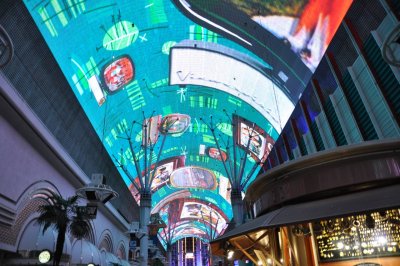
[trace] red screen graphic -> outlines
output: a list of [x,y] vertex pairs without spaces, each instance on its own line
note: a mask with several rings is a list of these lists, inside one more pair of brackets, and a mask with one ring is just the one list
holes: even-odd
[[114,61],[106,67],[103,72],[104,81],[110,93],[114,93],[120,89],[124,86],[131,82],[134,77],[135,71],[133,63],[128,56],[124,56]]

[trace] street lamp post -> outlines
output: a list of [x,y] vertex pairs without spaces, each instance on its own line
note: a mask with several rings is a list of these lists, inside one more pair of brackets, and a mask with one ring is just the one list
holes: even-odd
[[208,225],[210,226],[207,226],[206,220],[205,220],[203,211],[201,211],[202,221],[202,222],[206,228],[206,233],[208,240],[208,249],[209,261],[209,265],[212,266],[212,253],[211,246],[210,242],[215,239],[218,235],[218,229],[217,231],[219,221],[219,217],[217,215],[217,220],[214,226],[213,227],[212,218],[213,218],[211,208],[209,211],[209,221]]
[[[243,151],[239,151],[239,145],[235,137],[237,134],[237,126],[228,115],[224,109],[224,111],[232,127],[232,141],[228,137],[225,142],[220,134],[217,136],[216,132],[221,123],[213,123],[213,118],[211,115],[208,123],[201,118],[199,119],[204,122],[211,132],[217,147],[219,154],[221,154],[221,160],[228,179],[231,185],[231,201],[233,213],[233,219],[235,226],[242,224],[244,219],[243,208],[243,202],[241,194],[244,189],[257,169],[262,163],[258,158],[246,175],[245,172],[246,164],[250,155],[250,145],[253,139],[257,137],[259,133],[255,129],[255,124],[252,123],[253,126],[248,128],[248,139],[246,145],[241,147]],[[221,148],[225,148],[227,156],[226,161],[222,156],[223,152]],[[220,141],[225,146],[221,147]],[[265,158],[265,153],[264,156],[260,158]]]
[[[152,162],[158,137],[151,136],[149,132],[152,132],[151,127],[155,126],[152,122],[154,111],[147,120],[143,113],[143,121],[141,124],[133,121],[130,129],[124,128],[125,136],[118,138],[125,139],[128,143],[128,148],[132,158],[133,163],[137,176],[137,178],[133,176],[125,163],[124,164],[125,159],[122,151],[120,160],[115,156],[113,156],[117,164],[131,181],[133,186],[140,194],[140,227],[141,231],[146,232],[146,236],[141,238],[140,243],[141,266],[147,266],[148,262],[148,248],[149,244],[148,233],[148,228],[152,203],[152,195],[151,188],[165,142],[168,131],[179,119],[171,121],[166,126],[154,165],[152,168]],[[134,139],[132,139],[133,128],[135,124],[141,125],[142,133],[142,141],[140,147],[138,148],[134,146]],[[140,162],[138,156],[139,152],[143,154],[143,158]],[[137,152],[134,150],[140,150]],[[139,182],[135,181],[138,179]]]

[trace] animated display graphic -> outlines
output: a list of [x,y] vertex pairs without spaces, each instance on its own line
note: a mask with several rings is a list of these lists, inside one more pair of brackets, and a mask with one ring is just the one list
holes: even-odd
[[129,46],[136,41],[139,35],[139,31],[137,27],[132,22],[126,21],[120,21],[114,25],[108,30],[104,36],[103,41],[103,47],[108,50],[121,50]]
[[217,185],[217,181],[215,176],[210,170],[203,168],[191,166],[186,167],[175,170],[171,175],[171,185],[175,187],[182,188],[199,188],[203,189],[214,190]]
[[273,146],[274,141],[265,131],[255,124],[240,117],[234,115],[233,120],[236,124],[237,132],[236,137],[236,141],[244,150],[248,146],[251,153],[255,160],[263,161],[267,157]]
[[143,145],[146,145],[146,142],[144,136],[147,136],[147,144],[150,145],[156,143],[158,139],[159,135],[159,127],[161,123],[161,115],[157,115],[159,116],[154,116],[150,118],[144,120],[142,126],[143,137],[142,138]]
[[202,144],[199,147],[199,155],[203,156],[207,156],[216,160],[222,161],[226,161],[228,158],[227,152],[221,149],[220,150],[216,147],[207,147],[206,145]]
[[279,132],[286,122],[294,108],[291,98],[295,97],[290,93],[286,94],[275,85],[268,76],[268,67],[260,64],[243,54],[239,53],[221,45],[195,42],[186,40],[176,45],[172,48],[170,54],[170,85],[196,85],[214,88],[238,97],[252,106],[273,124],[274,128]]
[[[185,164],[185,156],[177,156],[169,158],[160,161],[154,173],[154,163],[151,167],[152,171],[150,173],[150,177],[154,174],[154,178],[151,187],[151,192],[155,192],[164,186],[169,184],[171,175],[174,170],[184,166]],[[131,185],[130,188],[132,194],[137,201],[140,202],[140,198],[138,194],[139,193],[133,185]],[[135,178],[135,182],[139,185],[139,178]]]
[[217,236],[223,233],[227,227],[228,217],[221,213],[217,205],[198,200],[187,198],[179,197],[165,203],[162,208],[158,208],[161,217],[166,221],[167,225],[164,229],[159,232],[159,238],[165,238],[169,233],[176,239],[195,235],[207,242],[212,238]]
[[161,123],[160,130],[163,134],[177,134],[185,132],[188,127],[190,123],[190,116],[182,114],[170,114],[172,115],[168,115],[163,118]]
[[110,94],[114,93],[121,89],[128,84],[134,79],[135,71],[133,63],[129,56],[125,56],[117,59],[105,67],[103,71],[103,79],[107,89]]
[[208,206],[202,203],[197,202],[193,202],[187,201],[189,202],[185,202],[182,209],[180,218],[183,219],[191,219],[204,220],[206,223],[211,224],[216,226],[218,232],[221,232],[224,227],[225,227],[226,223],[225,219],[216,211]]
[[250,16],[253,20],[285,42],[287,41],[293,51],[298,54],[306,65],[310,68],[314,70],[320,61],[342,20],[347,10],[351,4],[353,0],[308,0],[286,1],[249,1],[223,0]]
[[154,191],[166,184],[170,181],[170,178],[174,170],[184,166],[184,160],[185,160],[184,156],[178,156],[180,157],[175,157],[167,159],[159,163],[159,165],[156,170],[154,177],[153,183],[151,189]]
[[210,157],[221,161],[225,161],[227,160],[227,156],[226,152],[225,152],[221,150],[221,152],[215,147],[210,147],[206,149],[206,154]]

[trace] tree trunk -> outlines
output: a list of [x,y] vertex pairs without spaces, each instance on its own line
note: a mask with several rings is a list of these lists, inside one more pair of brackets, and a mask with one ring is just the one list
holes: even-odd
[[60,227],[57,238],[56,247],[54,254],[53,264],[54,266],[58,266],[60,264],[61,256],[62,256],[65,239],[66,232],[67,228],[63,226],[64,227]]

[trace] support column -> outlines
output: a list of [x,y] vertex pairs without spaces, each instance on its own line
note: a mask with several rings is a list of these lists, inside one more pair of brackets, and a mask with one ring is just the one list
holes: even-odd
[[231,201],[233,213],[234,223],[235,221],[235,228],[243,223],[243,201],[241,195],[241,191],[238,189],[234,189],[234,187],[231,191]]
[[140,250],[141,260],[140,265],[143,266],[147,266],[148,264],[148,250],[149,242],[148,225],[150,220],[151,202],[151,195],[150,193],[142,192],[140,198],[140,227],[141,231],[147,233],[142,237],[140,241]]
[[171,250],[172,248],[170,244],[167,244],[166,251],[167,261],[167,265],[170,265],[168,266],[172,265],[172,252]]

